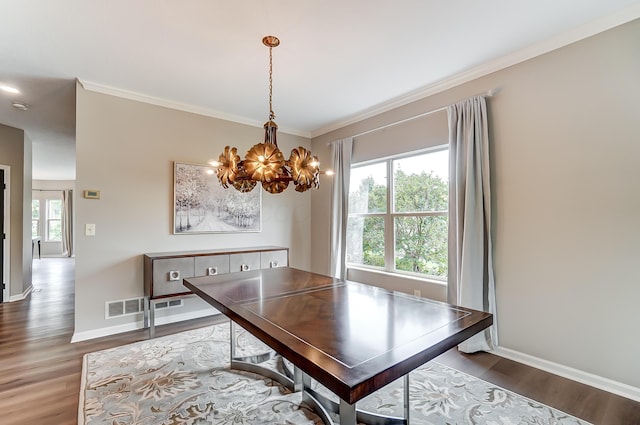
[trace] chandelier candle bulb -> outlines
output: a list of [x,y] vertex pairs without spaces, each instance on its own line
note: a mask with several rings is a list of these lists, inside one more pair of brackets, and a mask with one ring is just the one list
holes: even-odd
[[301,146],[293,149],[287,161],[277,145],[277,125],[274,121],[275,115],[272,105],[273,79],[272,49],[280,45],[280,40],[274,36],[267,36],[262,39],[263,44],[269,48],[269,113],[268,120],[264,125],[264,142],[252,146],[246,153],[244,159],[240,158],[237,148],[226,146],[217,161],[213,160],[208,163],[217,168],[216,175],[222,187],[226,189],[232,186],[237,190],[243,192],[249,192],[259,183],[266,192],[274,194],[284,192],[292,181],[296,191],[301,192],[319,188],[319,177],[321,173],[317,157],[312,155],[311,151]]

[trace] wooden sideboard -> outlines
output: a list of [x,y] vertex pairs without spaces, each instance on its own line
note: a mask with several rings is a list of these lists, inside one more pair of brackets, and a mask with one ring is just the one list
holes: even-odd
[[171,298],[178,298],[194,295],[181,283],[186,278],[248,271],[252,270],[279,267],[287,267],[289,263],[289,248],[274,246],[226,249],[150,253],[144,254],[144,326],[149,328],[151,338],[155,337],[155,304]]

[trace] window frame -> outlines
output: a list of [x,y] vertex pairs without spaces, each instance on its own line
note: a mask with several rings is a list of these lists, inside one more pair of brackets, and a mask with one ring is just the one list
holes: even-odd
[[[41,207],[42,203],[40,199],[33,199],[32,197],[32,219],[31,217],[32,223],[32,238],[35,237],[42,237],[41,230],[41,224],[42,212]],[[37,202],[38,204],[37,210],[38,212],[38,216],[37,218],[33,218],[33,211],[34,203]],[[37,230],[35,235],[33,234],[34,222],[36,225],[36,230]]]
[[360,162],[351,164],[351,169],[363,167],[386,162],[386,212],[375,212],[353,213],[348,211],[348,219],[352,217],[368,218],[373,217],[382,217],[384,224],[384,267],[346,262],[347,268],[352,268],[371,271],[377,271],[415,278],[421,280],[447,284],[448,278],[420,273],[401,270],[396,269],[395,259],[396,245],[395,219],[399,217],[425,217],[444,216],[448,218],[449,210],[443,211],[395,212],[395,201],[393,163],[399,160],[449,150],[448,143],[437,146],[410,152]]
[[[53,198],[45,198],[45,216],[44,241],[49,242],[62,242],[62,234],[59,239],[54,239],[50,238],[51,222],[58,222],[62,233],[62,209],[63,207],[61,199]],[[50,218],[51,214],[49,213],[52,211],[51,204],[53,202],[60,202],[60,218]]]
[[[39,209],[38,226],[38,237],[41,239],[43,247],[43,253],[49,249],[54,249],[58,251],[57,245],[63,243],[63,233],[59,240],[52,240],[48,239],[49,227],[47,220],[48,217],[47,206],[48,201],[55,201],[60,202],[61,209],[60,212],[60,219],[51,219],[60,222],[60,229],[62,230],[62,222],[64,215],[63,191],[55,189],[32,189],[32,195],[31,197],[32,203],[37,200]],[[32,225],[35,220],[32,216]]]

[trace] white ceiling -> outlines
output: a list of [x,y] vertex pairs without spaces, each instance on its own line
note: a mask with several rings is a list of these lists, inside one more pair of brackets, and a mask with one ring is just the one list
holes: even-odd
[[[92,0],[0,0],[0,82],[18,87],[22,94],[0,93],[0,123],[26,130],[33,143],[33,179],[75,179],[75,78],[79,79],[87,88],[261,126],[268,117],[268,50],[260,41],[268,33],[279,37],[282,45],[274,50],[274,109],[280,130],[311,137],[439,90],[447,85],[508,65],[639,17],[640,0],[395,0],[232,0]],[[13,100],[30,104],[28,112],[10,107]]]

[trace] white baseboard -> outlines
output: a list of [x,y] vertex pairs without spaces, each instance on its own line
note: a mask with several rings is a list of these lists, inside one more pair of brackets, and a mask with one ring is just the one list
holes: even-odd
[[11,302],[23,300],[27,297],[32,290],[34,286],[30,285],[22,294],[14,295],[10,296],[9,298],[9,302]]
[[[86,331],[78,332],[74,332],[71,341],[73,343],[98,338],[136,330],[143,328],[143,321],[137,321],[135,322],[129,323]],[[220,314],[217,310],[210,308],[185,313],[160,317],[156,319],[155,324],[156,326],[166,324]]]
[[640,388],[635,387],[603,377],[543,359],[503,347],[498,347],[490,353],[527,365],[575,381],[640,402]]

